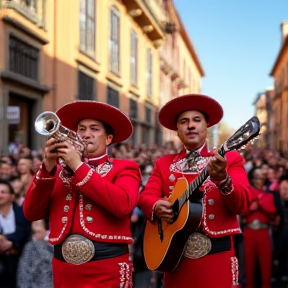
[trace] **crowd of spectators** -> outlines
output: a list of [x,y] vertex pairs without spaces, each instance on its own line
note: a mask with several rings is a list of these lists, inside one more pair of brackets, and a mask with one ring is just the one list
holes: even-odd
[[[275,288],[287,286],[288,280],[288,250],[287,246],[288,240],[288,156],[282,154],[278,151],[269,149],[259,149],[254,147],[241,152],[245,161],[245,167],[251,186],[254,169],[261,170],[264,190],[273,195],[276,212],[270,220],[270,227],[273,256],[271,286]],[[37,223],[30,223],[31,231],[29,236],[18,250],[16,254],[18,268],[13,277],[15,286],[8,286],[0,283],[0,288],[8,288],[42,287],[52,288],[52,278],[51,262],[53,251],[52,246],[47,242],[49,230],[48,221],[41,221]],[[9,155],[0,155],[0,180],[10,183],[13,191],[13,203],[21,207],[25,198],[25,191],[30,184],[34,175],[38,170],[42,162],[42,151],[33,151],[27,147],[11,143]],[[157,158],[165,154],[178,153],[177,149],[171,141],[160,147],[156,145],[148,147],[144,144],[134,147],[127,143],[122,143],[109,147],[108,154],[114,158],[131,159],[138,163],[142,173],[142,185],[139,192],[143,189],[153,169],[154,164]],[[131,248],[131,255],[134,267],[134,287],[152,288],[161,287],[161,273],[149,271],[145,264],[142,247],[142,240],[146,219],[137,206],[131,216],[131,228],[135,241]],[[245,277],[243,237],[235,237],[235,247],[240,264],[239,277],[240,282],[245,288]],[[3,258],[7,256],[0,246],[0,276],[5,270]],[[255,285],[261,285],[261,274],[255,269]],[[242,226],[245,227],[245,219],[240,216],[239,220]],[[1,217],[2,194],[0,190],[0,215]],[[0,237],[8,237],[2,229]],[[35,263],[30,262],[33,256]],[[13,233],[18,233],[16,229]]]

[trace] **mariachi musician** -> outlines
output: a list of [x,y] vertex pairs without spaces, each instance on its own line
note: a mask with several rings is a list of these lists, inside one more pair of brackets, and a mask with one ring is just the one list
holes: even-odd
[[[209,176],[197,192],[203,199],[203,214],[200,218],[198,227],[192,232],[184,246],[179,248],[183,253],[177,266],[171,271],[164,271],[164,288],[186,287],[201,288],[205,287],[214,288],[225,288],[238,287],[238,262],[233,249],[232,235],[241,233],[236,215],[247,211],[250,201],[247,176],[245,171],[243,157],[236,151],[228,152],[224,158],[218,154],[217,150],[209,151],[206,144],[207,134],[207,128],[217,124],[223,116],[223,110],[218,102],[207,96],[195,94],[189,94],[173,99],[164,105],[159,113],[159,121],[164,127],[177,132],[179,138],[183,144],[183,150],[177,154],[164,155],[156,161],[153,171],[143,192],[140,194],[138,204],[151,222],[161,219],[171,223],[173,215],[172,203],[166,200],[174,189],[179,178],[185,177],[190,184],[206,166]],[[160,238],[162,229],[160,224],[159,233]],[[146,254],[145,259],[150,256]]]
[[[108,144],[124,141],[131,135],[133,128],[131,121],[122,111],[110,105],[94,101],[76,101],[65,105],[55,113],[61,121],[61,125],[54,119],[50,119],[46,114],[35,123],[36,127],[44,127],[46,131],[50,127],[53,132],[46,144],[43,163],[26,194],[23,208],[26,218],[33,221],[49,216],[50,229],[49,242],[54,245],[53,270],[55,288],[132,287],[132,265],[129,258],[128,245],[132,240],[130,229],[130,215],[137,203],[140,184],[140,171],[137,163],[130,160],[110,159],[106,153]],[[71,135],[67,139],[66,134]],[[85,147],[84,152],[81,143]]]
[[272,261],[273,263],[272,254],[271,228],[270,224],[276,215],[276,210],[274,196],[272,193],[264,190],[264,186],[265,178],[262,172],[261,168],[255,168],[252,172],[250,192],[251,196],[251,204],[248,211],[243,216],[245,222],[245,226],[243,231],[244,239],[244,248],[245,270],[246,283],[245,287],[250,288],[254,288],[256,267],[258,261],[260,268],[261,280],[262,286],[260,287],[271,288]]

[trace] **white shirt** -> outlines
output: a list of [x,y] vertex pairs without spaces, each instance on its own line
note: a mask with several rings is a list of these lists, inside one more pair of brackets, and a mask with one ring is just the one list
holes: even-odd
[[13,233],[17,230],[16,229],[15,215],[12,204],[11,207],[11,208],[7,216],[5,218],[1,213],[0,216],[0,225],[2,229],[1,233],[5,235]]

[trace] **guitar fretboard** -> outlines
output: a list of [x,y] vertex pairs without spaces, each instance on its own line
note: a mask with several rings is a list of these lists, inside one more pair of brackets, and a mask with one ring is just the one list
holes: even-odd
[[[195,191],[201,187],[201,186],[208,177],[209,176],[207,168],[207,165],[201,172],[197,178],[192,182],[179,199],[179,209],[180,211],[182,207],[189,198],[193,193]],[[225,153],[226,153],[224,149],[224,145],[221,145],[221,146],[218,151],[218,154],[223,157],[224,157]]]

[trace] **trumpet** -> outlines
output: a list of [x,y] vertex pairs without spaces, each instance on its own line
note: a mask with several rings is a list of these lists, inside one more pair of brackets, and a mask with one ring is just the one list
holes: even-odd
[[66,141],[72,144],[80,154],[83,159],[85,151],[85,144],[80,136],[75,132],[62,125],[60,120],[56,113],[50,111],[46,111],[41,113],[36,119],[34,125],[37,132],[42,135],[48,136],[48,139],[53,138],[58,142],[62,142]]

